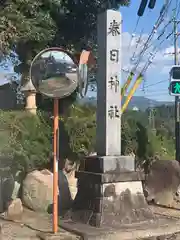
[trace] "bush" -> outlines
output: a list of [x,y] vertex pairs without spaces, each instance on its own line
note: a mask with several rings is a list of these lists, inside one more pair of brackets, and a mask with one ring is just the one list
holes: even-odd
[[[1,156],[0,169],[9,166],[11,167],[11,172],[16,173],[19,169],[26,173],[35,169],[40,169],[45,167],[52,152],[52,137],[51,133],[52,125],[52,119],[42,112],[38,112],[38,116],[31,115],[24,111],[22,112],[6,112],[0,111],[0,152]],[[139,166],[147,169],[152,160],[157,156],[161,159],[170,159],[174,153],[174,147],[172,139],[167,138],[167,134],[162,131],[153,131],[148,128],[146,119],[141,122],[141,118],[146,116],[142,113],[139,113],[141,117],[136,112],[135,115],[132,111],[123,115],[122,120],[122,153],[124,156],[133,152],[136,157],[136,161]],[[96,152],[96,108],[90,105],[84,105],[82,106],[77,104],[71,106],[66,115],[62,116],[60,122],[60,156],[61,162],[66,158],[73,160],[78,161],[83,157],[88,155],[92,152]]]
[[[148,123],[148,114],[141,112],[127,111],[122,117],[122,130],[121,134],[122,144],[121,143],[122,151],[122,155],[128,155],[134,153],[136,157],[137,166],[148,170],[148,166],[154,159],[158,157],[161,159],[169,158],[172,153],[173,146],[172,141],[167,139],[165,135],[162,142],[161,138],[163,138],[155,133],[157,132],[149,128]],[[68,134],[68,139],[69,148],[74,153],[76,161],[81,156],[87,155],[91,152],[96,151],[95,147],[96,139],[96,108],[91,105],[74,105],[66,118],[64,118],[64,123],[65,129]],[[67,154],[68,159],[72,157]]]
[[64,118],[64,120],[65,128],[68,134],[69,138],[69,144],[71,151],[74,155],[75,158],[77,159],[83,156],[89,155],[90,153],[95,151],[96,135],[96,115],[95,110],[92,106],[86,105],[83,106],[73,105],[69,113],[68,117]]
[[15,173],[20,170],[26,173],[35,169],[41,169],[49,161],[49,157],[51,152],[51,146],[50,142],[51,136],[51,129],[49,125],[45,121],[40,112],[35,116],[24,111],[23,112],[17,111],[6,112],[0,111],[0,141],[1,167],[11,167],[11,172]]

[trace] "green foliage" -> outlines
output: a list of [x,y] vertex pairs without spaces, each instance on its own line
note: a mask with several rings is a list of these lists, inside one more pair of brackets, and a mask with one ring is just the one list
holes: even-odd
[[[122,154],[125,155],[134,153],[136,157],[137,166],[143,167],[148,172],[148,167],[152,160],[157,159],[172,159],[174,155],[174,143],[172,138],[168,138],[168,135],[163,132],[159,133],[156,129],[152,130],[148,125],[148,116],[146,112],[127,111],[122,117],[122,131],[121,135],[122,139]],[[95,113],[96,109],[95,107],[89,105],[81,106],[75,105],[71,110],[68,116],[64,121],[66,130],[67,130],[69,138],[70,147],[75,154],[77,158],[82,154],[87,155],[91,152],[95,152],[96,126],[96,117]]]
[[122,117],[123,117],[124,120],[127,119],[125,120],[130,119],[134,119],[134,121],[139,122],[141,122],[142,125],[146,127],[148,126],[148,116],[147,112],[139,111],[127,110],[129,111],[124,112]]
[[[0,111],[0,151],[1,157],[0,168],[7,166],[11,166],[12,171],[22,170],[26,172],[36,169],[42,168],[48,161],[51,154],[52,137],[51,133],[52,129],[52,120],[49,115],[49,113],[44,114],[40,113],[36,116],[31,115],[24,112],[4,112]],[[167,129],[162,123],[168,124],[165,118],[157,117],[155,119],[155,129],[151,129],[148,123],[148,117],[147,113],[130,111],[122,115],[122,155],[135,154],[137,166],[139,166],[147,171],[149,166],[154,159],[174,159],[174,140]],[[87,104],[85,105],[73,104],[68,109],[64,115],[60,115],[60,147],[59,145],[61,159],[67,158],[72,160],[79,161],[83,157],[88,155],[93,152],[96,152],[96,107]]]
[[[22,63],[14,68],[15,72],[18,73],[28,74],[30,63],[35,55],[41,50],[47,47],[53,46],[64,47],[74,52],[78,52],[87,47],[93,48],[96,44],[96,38],[97,16],[98,13],[104,11],[108,5],[108,0],[103,0],[97,1],[93,0],[89,1],[63,0],[37,0],[39,1],[31,0],[3,0],[0,7],[0,53],[3,53],[5,57],[10,56],[13,62],[15,62],[14,58],[16,58],[11,52],[15,52]],[[118,2],[124,6],[129,4],[129,1],[125,0]],[[26,81],[23,78],[22,81]]]
[[122,147],[122,155],[128,155],[132,153],[136,153],[138,145],[137,146],[136,131],[137,127],[136,124],[136,120],[132,118],[125,116],[123,116],[122,121],[122,130],[121,134],[122,142],[121,141]]
[[25,50],[20,48],[26,45],[31,48],[31,50],[35,49],[36,44],[40,43],[43,46],[44,43],[48,44],[47,43],[52,40],[55,35],[56,30],[56,26],[51,16],[51,6],[50,1],[46,1],[38,0],[40,1],[28,0],[19,0],[15,1],[5,1],[4,5],[0,8],[0,19],[1,23],[0,30],[1,34],[0,38],[1,44],[1,51],[8,50],[12,50],[15,48],[22,57],[24,61],[23,56],[28,49]]
[[[1,23],[0,30],[1,33],[0,38],[0,47],[1,51],[7,50],[18,49],[20,55],[24,55],[23,50],[25,49],[20,49],[24,44],[27,46],[26,51],[30,50],[33,51],[37,48],[41,49],[49,45],[73,46],[77,49],[79,44],[88,44],[89,40],[93,39],[95,34],[97,14],[106,9],[108,5],[108,1],[101,0],[99,1],[85,1],[65,0],[67,1],[58,0],[54,1],[50,0],[41,0],[37,1],[33,0],[4,0],[0,10],[0,19]],[[121,5],[128,5],[130,1],[123,1],[120,2]],[[81,49],[84,46],[80,46]]]
[[[48,112],[52,114],[53,114],[53,99],[45,97],[41,94],[38,93],[36,96],[36,102],[38,109],[44,112]],[[65,98],[61,99],[60,98],[59,105],[59,113],[61,116],[67,113],[70,107],[76,102],[77,96],[77,92],[75,91],[69,96]]]
[[81,106],[81,107],[77,105],[73,105],[71,108],[69,115],[64,119],[65,125],[65,127],[69,136],[69,141],[70,147],[73,153],[75,153],[75,156],[78,158],[82,156],[90,154],[90,153],[95,151],[96,133],[96,119],[95,108],[92,107],[88,105]]
[[41,113],[36,116],[29,114],[25,112],[6,112],[0,111],[0,126],[1,144],[0,152],[1,156],[1,166],[10,166],[13,173],[17,172],[17,170],[21,170],[25,173],[34,169],[38,169],[44,166],[44,164],[48,162],[51,151],[50,138],[51,140],[51,131],[50,127],[44,120]]

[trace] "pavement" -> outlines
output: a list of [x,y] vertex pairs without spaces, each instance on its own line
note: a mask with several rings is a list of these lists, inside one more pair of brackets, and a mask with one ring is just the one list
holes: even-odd
[[65,230],[59,228],[59,231],[57,235],[52,234],[52,216],[45,213],[37,213],[32,211],[25,208],[22,216],[21,219],[15,220],[9,220],[4,217],[1,216],[0,221],[0,240],[38,240],[42,239],[47,240],[77,240],[81,238]]
[[60,222],[60,226],[64,229],[82,237],[82,239],[87,240],[132,240],[138,239],[138,240],[142,239],[147,240],[167,240],[165,239],[174,240],[180,240],[180,210],[168,208],[164,208],[159,206],[154,206],[150,206],[156,217],[156,220],[146,221],[139,223],[124,225],[119,229],[112,229],[107,227],[99,228],[90,227],[90,226],[78,223],[75,223],[69,220],[65,220]]
[[72,223],[67,221],[59,221],[60,226],[58,234],[52,234],[52,216],[45,213],[37,213],[32,211],[25,208],[21,219],[17,220],[13,220],[4,219],[1,215],[0,222],[0,240],[43,240],[133,240],[137,239],[152,240],[180,240],[180,210],[160,207],[156,206],[150,206],[153,211],[157,217],[157,221],[151,221],[122,226],[122,229],[104,229],[106,228],[99,229],[76,223]]

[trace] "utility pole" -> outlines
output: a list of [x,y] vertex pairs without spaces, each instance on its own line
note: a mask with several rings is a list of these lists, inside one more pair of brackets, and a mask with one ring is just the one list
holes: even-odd
[[149,121],[149,127],[151,128],[153,132],[156,132],[155,123],[155,108],[153,107],[152,100],[149,100],[149,117],[148,115]]
[[[176,154],[175,158],[180,164],[180,109],[179,100],[179,96],[175,96],[175,144]],[[173,23],[174,27],[173,25],[174,42],[174,52],[172,53],[168,53],[174,55],[174,65],[179,65],[178,62],[178,56],[179,52],[178,47],[178,36],[180,35],[178,31],[178,24],[180,23],[177,19],[176,9],[174,9]]]
[[[180,162],[180,123],[179,106],[179,96],[175,96],[175,142],[176,156],[176,160]],[[175,10],[174,19],[174,51],[174,64],[177,65],[178,65],[178,34],[179,36],[177,27],[179,22],[177,21],[176,16],[176,12]]]

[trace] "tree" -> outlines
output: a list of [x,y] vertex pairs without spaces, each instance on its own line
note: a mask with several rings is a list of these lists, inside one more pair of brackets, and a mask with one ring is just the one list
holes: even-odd
[[90,154],[92,152],[97,151],[95,150],[96,136],[96,108],[91,105],[86,104],[86,105],[81,106],[77,104],[72,106],[70,111],[67,117],[64,118],[65,128],[69,137],[69,145],[71,149],[71,152],[76,159],[80,158],[81,156],[85,156]]
[[0,111],[0,154],[1,158],[0,160],[1,164],[0,169],[3,168],[10,167],[11,173],[16,174],[18,170],[26,173],[35,169],[43,169],[44,165],[48,163],[52,150],[50,142],[52,137],[51,129],[49,124],[44,120],[43,114],[39,112],[37,116],[28,113],[23,111],[6,112]]
[[[63,46],[71,50],[79,50],[89,45],[91,46],[96,43],[96,18],[98,13],[106,8],[108,1],[100,0],[101,1],[63,0],[41,0],[37,1],[33,0],[3,0],[0,9],[0,20],[1,24],[0,29],[0,50],[6,57],[9,53],[13,59],[16,52],[21,63],[21,64],[15,67],[15,72],[28,74],[30,62],[36,53],[46,47],[51,46]],[[118,2],[122,5],[129,4],[129,1],[125,0],[121,0]]]
[[14,53],[16,53],[19,60],[22,63],[15,67],[15,72],[18,73],[28,74],[30,62],[36,53],[42,48],[46,47],[50,41],[54,38],[57,29],[56,24],[53,20],[51,16],[51,11],[52,7],[50,3],[52,1],[47,1],[39,0],[41,1],[27,0],[24,1],[20,0],[15,1],[11,0],[12,1],[4,1],[4,3],[0,10],[0,19],[1,23],[0,30],[0,49],[2,53],[6,56],[10,54],[11,59],[14,59],[15,57]]

